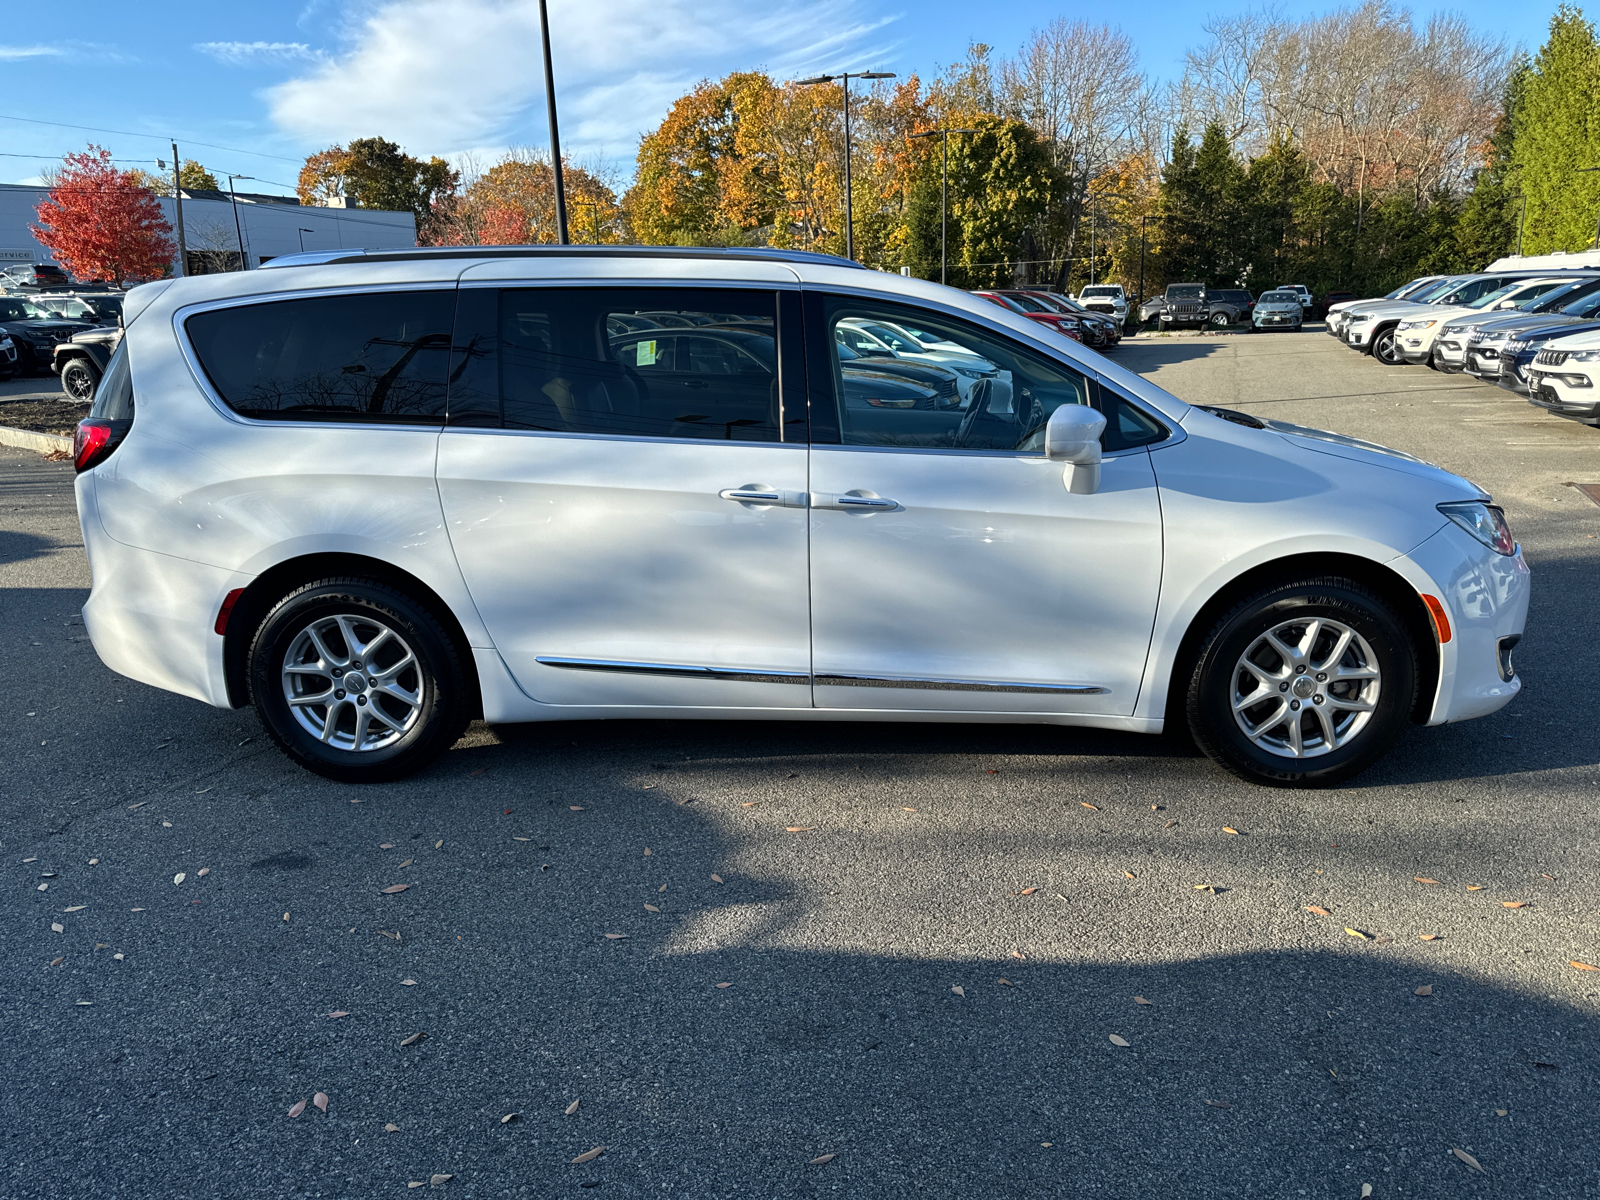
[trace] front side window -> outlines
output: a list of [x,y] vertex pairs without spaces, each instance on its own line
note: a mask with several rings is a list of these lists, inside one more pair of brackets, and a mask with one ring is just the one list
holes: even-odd
[[[824,345],[831,348],[825,365],[815,361],[813,371],[823,385],[815,402],[836,411],[842,444],[928,450],[1042,452],[1045,422],[1061,404],[1089,404],[1106,412],[1108,422],[1102,445],[1110,452],[1161,440],[1167,433],[1156,421],[1095,383],[1073,367],[971,323],[937,313],[842,297],[825,297],[819,305]],[[945,361],[913,361],[882,354],[857,354],[852,332],[880,324],[917,330],[959,350]]]
[[258,419],[442,424],[445,416],[445,382],[454,307],[453,290],[345,294],[240,305],[196,313],[185,325],[196,356],[219,396],[236,413]]

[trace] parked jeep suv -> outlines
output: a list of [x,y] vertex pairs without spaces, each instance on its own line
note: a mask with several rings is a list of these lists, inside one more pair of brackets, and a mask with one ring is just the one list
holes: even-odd
[[1203,283],[1183,283],[1169,285],[1163,297],[1163,306],[1158,318],[1162,329],[1184,326],[1202,327],[1206,322],[1209,312],[1207,302],[1207,289]]
[[[664,248],[513,247],[328,252],[281,258],[260,270],[149,283],[128,293],[124,335],[75,440],[78,510],[94,582],[83,615],[96,651],[121,674],[222,707],[253,705],[269,737],[306,768],[350,782],[389,779],[424,766],[479,716],[491,723],[663,717],[1056,724],[1155,733],[1174,720],[1226,769],[1258,782],[1301,787],[1342,781],[1383,755],[1411,721],[1435,725],[1496,711],[1520,690],[1510,659],[1528,604],[1528,571],[1497,507],[1473,484],[1409,456],[1339,435],[1189,405],[1044,325],[978,296],[804,252]],[[994,367],[959,403],[921,404],[903,376],[849,381],[835,331],[877,322],[919,331]]]

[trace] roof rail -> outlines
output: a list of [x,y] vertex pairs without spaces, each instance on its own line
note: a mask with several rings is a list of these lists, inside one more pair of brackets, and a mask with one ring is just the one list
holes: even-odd
[[420,261],[438,259],[594,257],[724,259],[806,263],[866,269],[860,263],[838,256],[816,252],[765,247],[697,247],[588,244],[563,246],[549,245],[420,247],[395,249],[348,249],[304,252],[275,257],[258,268],[263,270],[294,267],[362,262]]

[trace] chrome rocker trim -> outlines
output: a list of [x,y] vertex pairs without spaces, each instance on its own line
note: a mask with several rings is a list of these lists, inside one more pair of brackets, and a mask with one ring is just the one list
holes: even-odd
[[977,692],[1088,695],[1106,694],[1109,689],[1099,686],[1075,684],[1047,684],[831,674],[815,675],[787,672],[545,656],[538,656],[535,661],[540,665],[569,670],[585,670],[669,677],[827,686],[868,687]]

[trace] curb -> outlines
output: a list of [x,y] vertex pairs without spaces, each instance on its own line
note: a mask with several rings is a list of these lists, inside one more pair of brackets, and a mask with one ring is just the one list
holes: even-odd
[[8,427],[0,426],[0,445],[36,451],[43,454],[62,452],[70,455],[73,447],[73,438],[66,436],[48,434]]

